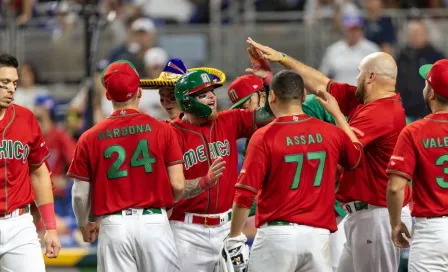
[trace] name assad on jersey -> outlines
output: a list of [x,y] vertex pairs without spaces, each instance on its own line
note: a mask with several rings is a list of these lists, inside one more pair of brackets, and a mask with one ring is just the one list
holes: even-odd
[[45,162],[50,155],[47,147],[43,139],[39,124],[31,111],[13,103],[6,111],[4,118],[0,122],[2,136],[2,140],[0,144],[0,214],[9,213],[16,209],[33,202],[34,198],[29,172],[30,168],[38,168]]
[[173,121],[171,125],[175,128],[177,135],[183,154],[185,172],[185,179],[192,179],[204,176],[206,175],[210,166],[217,157],[221,156],[226,163],[226,168],[217,185],[193,198],[179,201],[176,206],[170,219],[183,221],[184,212],[204,214],[212,214],[226,212],[231,208],[233,199],[234,187],[238,177],[238,161],[236,140],[245,137],[250,137],[256,128],[255,123],[256,112],[251,110],[228,110],[218,113],[218,118],[201,126],[196,126],[181,120],[182,115]]

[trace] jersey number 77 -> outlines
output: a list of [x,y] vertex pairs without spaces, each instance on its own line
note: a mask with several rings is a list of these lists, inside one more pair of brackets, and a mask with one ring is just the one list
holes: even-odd
[[[319,160],[319,164],[317,170],[314,180],[313,187],[317,187],[321,185],[324,168],[327,154],[326,151],[319,151],[315,152],[310,152],[306,153],[307,160]],[[285,155],[284,159],[286,163],[297,163],[294,177],[293,182],[290,189],[294,190],[298,188],[300,181],[301,174],[303,165],[304,155],[303,153],[298,153],[300,154]]]

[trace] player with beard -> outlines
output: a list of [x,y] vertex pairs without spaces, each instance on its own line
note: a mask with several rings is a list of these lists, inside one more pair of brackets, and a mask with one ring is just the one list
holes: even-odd
[[448,59],[438,60],[434,65],[429,64],[421,66],[419,73],[425,79],[426,85],[423,91],[424,100],[431,114],[420,120],[414,122],[404,128],[399,137],[389,164],[387,172],[390,176],[387,197],[392,233],[392,240],[397,247],[410,247],[407,239],[411,238],[407,226],[401,222],[401,211],[400,207],[404,197],[404,190],[410,180],[412,180],[414,200],[414,205],[412,212],[416,222],[413,228],[413,234],[409,257],[409,271],[446,271],[448,266],[447,250],[448,246],[448,236],[446,230],[448,226],[448,199],[447,195],[448,181],[447,175],[448,147],[447,137],[448,131]]
[[[397,71],[397,67],[393,57],[385,53],[374,53],[365,57],[359,65],[358,86],[334,82],[320,72],[283,53],[277,51],[269,47],[259,44],[248,37],[247,43],[261,51],[265,59],[275,62],[279,62],[284,68],[296,71],[303,77],[306,89],[312,93],[317,94],[321,91],[326,91],[336,98],[342,113],[349,118],[349,124],[364,147],[365,156],[358,168],[350,171],[345,171],[340,182],[336,197],[341,202],[348,213],[345,225],[345,232],[347,240],[339,264],[338,271],[352,271],[356,272],[397,271],[400,259],[400,249],[395,247],[390,238],[391,230],[386,200],[386,189],[388,181],[388,176],[385,172],[400,132],[406,126],[404,110],[400,100],[400,96],[395,90]],[[406,186],[403,200],[402,220],[405,225],[411,227],[410,211],[407,205],[411,199],[410,188]]]
[[[176,129],[184,160],[184,171],[186,182],[186,190],[193,194],[200,194],[193,198],[181,200],[176,205],[170,218],[176,245],[179,255],[182,271],[212,271],[218,259],[223,240],[229,232],[231,219],[232,197],[237,179],[238,157],[236,139],[250,137],[258,125],[266,123],[273,119],[269,109],[265,106],[254,110],[244,110],[236,109],[217,112],[217,100],[213,90],[223,85],[214,81],[209,73],[200,70],[190,72],[184,75],[177,81],[175,89],[175,97],[183,113],[170,124]],[[222,172],[215,187],[209,187],[210,180],[209,167],[219,161],[223,161],[226,169]]]
[[140,79],[140,86],[144,89],[155,90],[159,91],[161,105],[167,113],[171,121],[177,118],[181,112],[174,95],[174,87],[178,79],[185,73],[197,70],[202,70],[207,71],[215,82],[222,84],[225,80],[225,74],[221,71],[215,68],[203,67],[187,69],[187,68],[181,59],[173,58],[169,59],[159,77],[155,79]]

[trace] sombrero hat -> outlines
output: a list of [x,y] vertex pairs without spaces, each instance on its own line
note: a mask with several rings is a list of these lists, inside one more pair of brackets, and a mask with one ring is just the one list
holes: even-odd
[[174,87],[179,78],[185,73],[197,70],[201,70],[205,71],[211,75],[213,79],[216,83],[223,84],[226,80],[225,73],[218,69],[206,67],[202,67],[187,69],[182,60],[178,59],[170,59],[167,63],[163,70],[158,78],[154,79],[140,79],[140,86],[144,89],[159,89],[163,87]]

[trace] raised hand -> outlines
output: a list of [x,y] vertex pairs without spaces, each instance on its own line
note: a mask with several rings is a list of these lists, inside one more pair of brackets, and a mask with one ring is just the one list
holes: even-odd
[[244,71],[262,79],[263,79],[264,84],[269,85],[272,79],[272,71],[271,67],[269,63],[266,59],[263,58],[262,53],[260,50],[252,46],[248,48],[247,49],[251,63],[253,68],[248,68]]
[[337,115],[337,114],[341,114],[341,112],[337,101],[330,93],[319,90],[317,90],[316,95],[316,100],[324,107],[326,111],[332,115],[333,117]]
[[247,42],[248,44],[256,49],[260,50],[262,58],[268,60],[268,61],[277,62],[281,61],[283,57],[283,54],[280,52],[273,49],[269,47],[258,43],[253,40],[249,37],[247,40]]
[[212,164],[209,169],[208,174],[200,179],[200,184],[201,188],[205,190],[210,188],[216,185],[219,179],[223,174],[224,169],[225,171],[225,166],[226,162],[224,161],[222,157],[218,157]]

